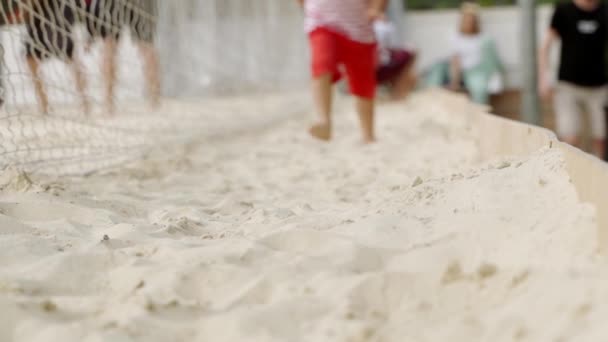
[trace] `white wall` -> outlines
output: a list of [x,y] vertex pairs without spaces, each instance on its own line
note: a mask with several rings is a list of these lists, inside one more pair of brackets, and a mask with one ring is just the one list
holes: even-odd
[[[440,59],[447,56],[449,45],[448,40],[450,35],[458,26],[459,14],[458,10],[444,10],[440,11],[409,11],[406,17],[406,41],[416,46],[420,54],[419,67],[423,69]],[[482,13],[482,28],[486,34],[494,38],[501,57],[507,72],[507,85],[511,87],[518,87],[521,83],[521,71],[519,51],[520,19],[517,7],[498,7],[500,8],[484,9]],[[538,11],[537,21],[539,44],[549,24],[552,8],[548,6],[541,6]]]
[[[170,96],[203,96],[225,91],[240,92],[260,89],[283,90],[305,85],[309,78],[308,68],[309,62],[307,40],[302,27],[302,14],[293,1],[278,3],[274,0],[260,0],[253,13],[239,0],[182,0],[161,2],[158,42],[163,66],[164,93]],[[418,47],[420,56],[419,65],[422,70],[448,53],[447,37],[457,28],[459,11],[453,10],[440,11],[409,11],[405,17],[406,41]],[[486,33],[495,38],[499,51],[507,70],[507,85],[514,87],[519,86],[521,78],[519,58],[519,16],[516,7],[484,9],[482,16],[483,27]],[[4,27],[1,31],[6,63],[4,70],[10,72],[9,102],[34,103],[33,91],[23,59],[22,29]],[[119,92],[119,98],[142,98],[141,62],[136,50],[127,40],[121,48]],[[75,91],[71,74],[62,62],[52,61],[44,64],[44,73],[47,81],[51,86],[51,102],[74,102]],[[90,92],[97,100],[101,100],[100,49],[98,44],[91,55],[80,50],[90,81]],[[538,15],[539,36],[546,30],[551,12],[551,7],[540,7]],[[216,14],[221,4],[228,6],[221,17]]]
[[307,39],[303,30],[302,13],[294,0],[253,0],[257,3],[253,7],[251,0],[181,0],[160,2],[159,44],[165,79],[165,93],[170,96],[201,96],[266,89],[270,90],[291,89],[295,86],[306,84],[308,80],[308,62]]

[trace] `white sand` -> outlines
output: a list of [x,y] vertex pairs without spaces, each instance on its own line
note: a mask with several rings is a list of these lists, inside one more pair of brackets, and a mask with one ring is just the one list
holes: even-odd
[[35,177],[32,183],[25,175],[7,171],[0,178],[0,313],[0,342],[9,341],[215,341],[601,341],[608,335],[604,322],[608,312],[608,280],[605,265],[594,256],[596,240],[594,209],[578,201],[558,151],[548,149],[526,157],[478,164],[474,129],[451,102],[432,93],[415,96],[408,104],[384,105],[379,114],[380,143],[373,146],[359,146],[355,118],[347,103],[339,103],[337,140],[329,145],[314,142],[303,133],[309,118],[302,97],[233,101],[183,109],[197,115],[180,116],[181,137],[190,143],[160,147],[145,160],[124,170],[78,179]]

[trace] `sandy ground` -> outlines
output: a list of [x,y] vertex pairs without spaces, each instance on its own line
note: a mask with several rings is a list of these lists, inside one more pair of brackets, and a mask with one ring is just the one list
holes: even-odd
[[[466,114],[435,93],[416,95],[408,103],[382,105],[379,115],[380,142],[372,146],[359,145],[355,116],[344,99],[337,106],[337,140],[330,145],[314,142],[304,132],[309,119],[307,100],[297,97],[220,101],[171,111],[182,118],[178,126],[183,143],[160,145],[143,160],[120,170],[78,178],[31,176],[8,170],[0,178],[0,287],[0,341],[417,341],[598,341],[606,339],[605,317],[608,313],[608,279],[604,262],[595,256],[596,232],[593,207],[579,202],[558,150],[543,150],[529,156],[478,163],[475,127],[469,123]],[[145,139],[159,138],[158,131]]]

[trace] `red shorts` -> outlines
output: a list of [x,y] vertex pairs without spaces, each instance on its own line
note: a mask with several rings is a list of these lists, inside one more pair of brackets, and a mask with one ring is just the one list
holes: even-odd
[[312,57],[312,76],[315,78],[328,74],[332,75],[333,83],[343,78],[339,67],[343,66],[346,73],[351,93],[356,96],[371,99],[375,97],[376,87],[376,66],[377,52],[375,43],[362,43],[354,41],[343,35],[324,28],[318,28],[309,34]]

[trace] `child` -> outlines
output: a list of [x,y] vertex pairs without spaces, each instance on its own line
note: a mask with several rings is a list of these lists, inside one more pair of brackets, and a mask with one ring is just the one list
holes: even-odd
[[350,92],[356,97],[356,106],[361,122],[364,142],[369,143],[375,141],[374,128],[374,102],[376,86],[375,74],[377,53],[373,25],[374,21],[382,17],[386,6],[386,0],[298,0],[305,10],[305,22],[306,30],[309,35],[312,57],[313,92],[316,108],[320,115],[320,122],[312,126],[310,130],[311,135],[321,140],[328,141],[332,136],[331,108],[332,104],[332,84],[341,78],[340,67],[344,67],[348,79]]

